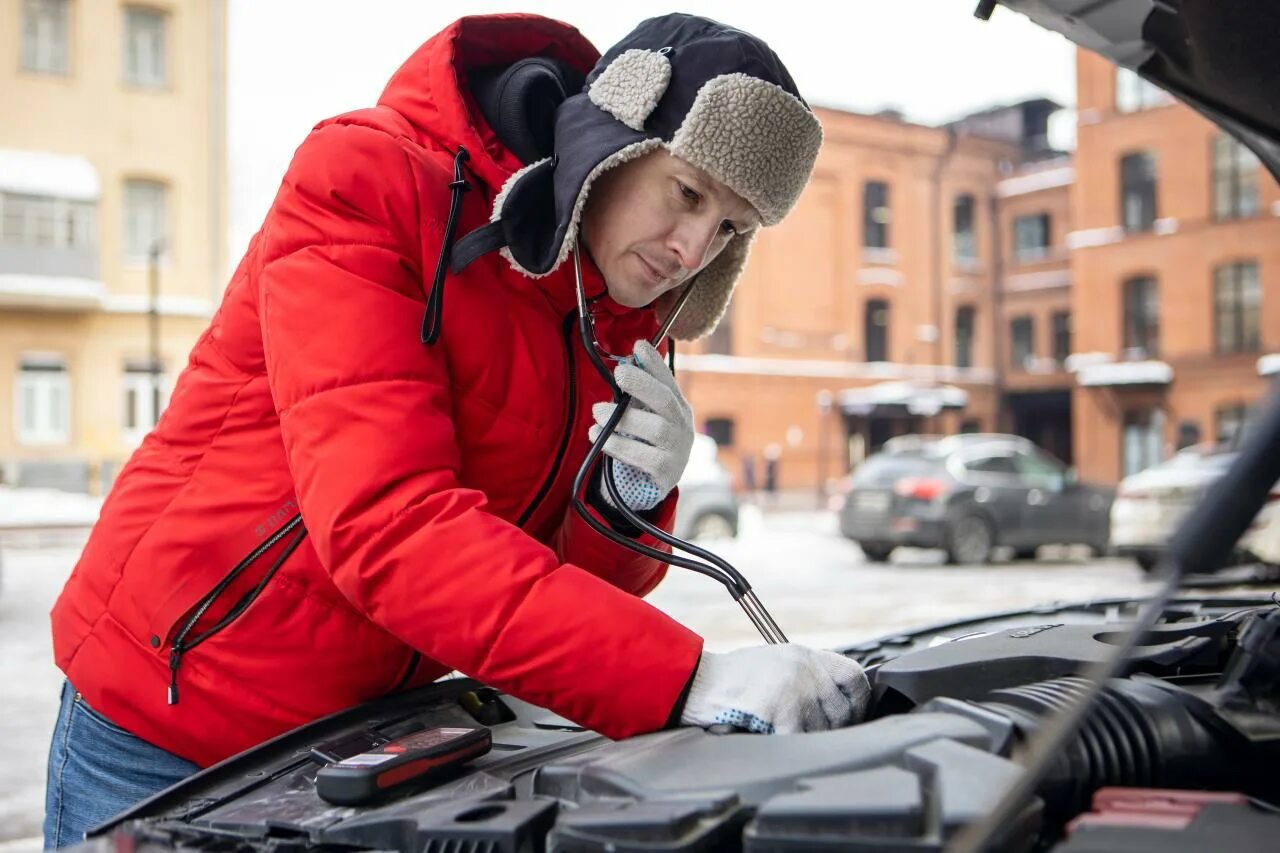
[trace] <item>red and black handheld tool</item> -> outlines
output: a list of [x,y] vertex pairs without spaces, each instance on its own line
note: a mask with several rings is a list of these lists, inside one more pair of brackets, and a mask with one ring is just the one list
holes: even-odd
[[325,766],[317,773],[316,784],[318,795],[328,803],[347,806],[360,804],[405,783],[445,772],[489,752],[492,746],[490,730],[484,727],[435,727],[418,731]]

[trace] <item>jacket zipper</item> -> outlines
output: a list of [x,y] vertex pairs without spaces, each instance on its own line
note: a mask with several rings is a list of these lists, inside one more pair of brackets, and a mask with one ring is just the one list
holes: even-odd
[[406,670],[403,675],[389,691],[391,693],[396,693],[406,687],[417,668],[422,657],[421,653],[415,650],[412,654]]
[[[563,320],[563,337],[568,371],[568,396],[566,422],[552,466],[536,494],[517,520],[517,526],[522,526],[534,513],[554,483],[567,450],[573,427],[576,405],[576,368],[573,356],[572,334],[576,312],[571,310]],[[420,652],[414,651],[404,674],[391,689],[391,693],[399,692],[409,683],[421,660],[422,656]]]
[[[574,326],[575,311],[570,311],[563,320],[563,336],[568,372],[568,397],[566,422],[552,467],[534,497],[518,518],[516,524],[520,526],[527,522],[551,488],[557,476],[571,437],[576,405],[576,388],[575,381],[576,371],[572,347],[572,333]],[[404,674],[391,689],[391,693],[397,693],[408,685],[421,660],[422,654],[415,650]]]
[[566,453],[573,429],[576,411],[576,368],[573,351],[573,342],[572,335],[576,313],[576,309],[570,311],[565,317],[563,323],[563,336],[567,363],[568,387],[568,398],[566,420],[559,446],[548,474],[530,503],[516,521],[516,526],[523,526],[531,517],[549,491],[557,476]]
[[[278,531],[256,548],[238,564],[207,594],[197,602],[195,611],[181,626],[174,638],[169,657],[170,680],[167,695],[168,705],[177,705],[179,698],[177,678],[183,655],[227,627],[253,603],[285,561],[298,547],[307,534],[299,512]],[[189,640],[188,636],[202,617],[229,586],[263,554],[296,528],[297,534],[286,546],[256,586],[242,597],[224,617],[206,631]]]

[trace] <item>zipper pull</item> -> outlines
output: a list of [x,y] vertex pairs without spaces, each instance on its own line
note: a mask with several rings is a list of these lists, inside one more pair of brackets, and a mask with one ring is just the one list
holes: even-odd
[[180,665],[181,657],[181,652],[176,646],[171,652],[169,658],[170,680],[167,696],[167,704],[171,706],[178,704],[178,699],[177,672]]

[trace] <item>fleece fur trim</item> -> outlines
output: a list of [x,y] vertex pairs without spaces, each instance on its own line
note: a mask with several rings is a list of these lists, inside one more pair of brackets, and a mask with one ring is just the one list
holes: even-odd
[[622,53],[610,63],[591,85],[588,94],[593,103],[633,130],[643,133],[645,122],[660,101],[670,82],[672,70],[670,62],[664,53],[641,49],[631,49]]
[[701,87],[686,117],[670,142],[672,152],[708,172],[752,204],[766,226],[778,223],[794,205],[808,181],[822,140],[822,128],[816,117],[798,98],[772,82],[738,72],[714,77]]
[[[738,280],[746,264],[750,250],[758,233],[758,229],[734,238],[713,261],[692,279],[693,290],[670,330],[670,335],[678,340],[691,341],[711,333],[725,314]],[[656,308],[660,321],[664,320],[683,288],[678,288],[659,298]]]
[[511,191],[524,176],[549,161],[551,157],[546,157],[525,166],[510,176],[505,182],[494,200],[490,220],[494,222],[500,219],[502,210]]
[[[555,260],[550,269],[540,275],[521,266],[507,247],[501,248],[501,254],[517,272],[534,279],[553,274],[563,263],[576,245],[581,216],[592,185],[599,176],[613,167],[637,158],[662,146],[661,139],[644,139],[622,148],[596,165],[588,175],[578,193],[572,210],[572,214]],[[513,175],[505,184],[495,201],[491,221],[500,218],[502,206],[510,189],[531,166]]]

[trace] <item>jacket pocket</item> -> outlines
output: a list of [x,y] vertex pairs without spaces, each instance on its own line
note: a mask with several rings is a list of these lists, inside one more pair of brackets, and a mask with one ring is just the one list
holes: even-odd
[[[280,530],[236,565],[206,594],[191,607],[184,616],[166,629],[164,643],[169,649],[170,679],[167,694],[167,704],[174,705],[179,702],[178,676],[184,656],[234,623],[262,593],[280,568],[308,534],[299,513],[282,526]],[[285,543],[271,564],[254,585],[241,593],[233,605],[211,623],[206,617],[215,605],[259,559],[281,541]]]

